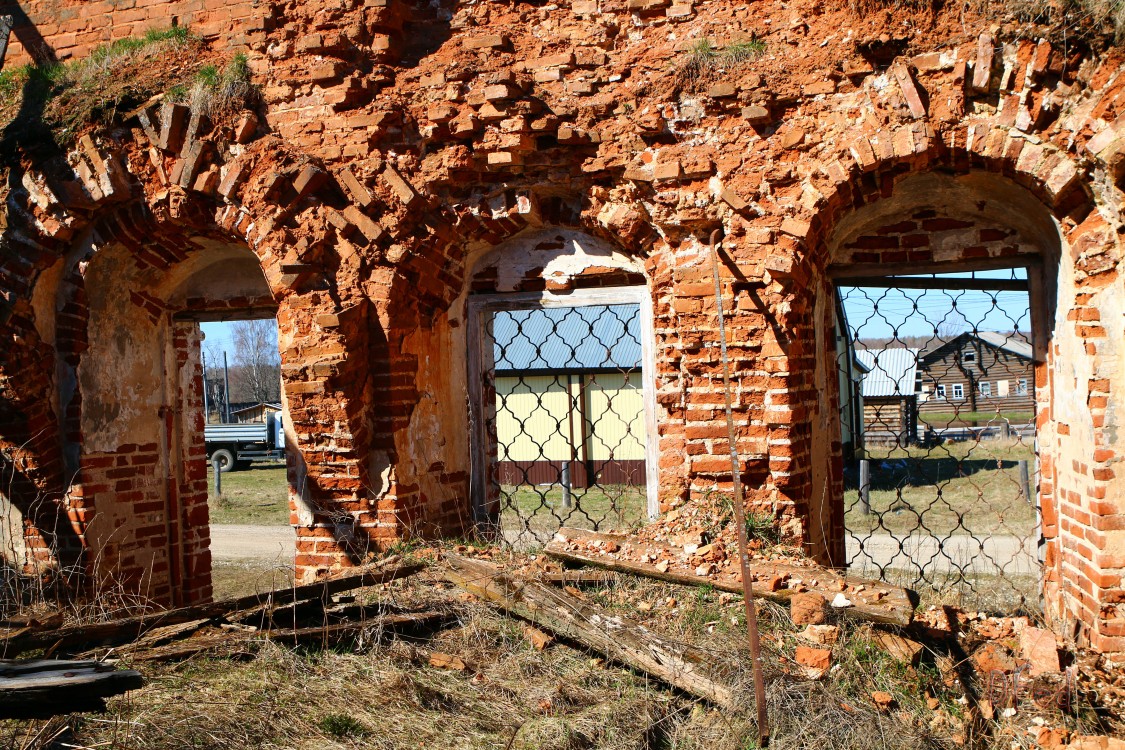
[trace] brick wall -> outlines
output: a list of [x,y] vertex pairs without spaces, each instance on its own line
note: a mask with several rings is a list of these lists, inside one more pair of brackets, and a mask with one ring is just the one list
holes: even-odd
[[84,0],[80,2],[60,3],[54,0],[34,0],[20,3],[0,2],[0,15],[12,15],[15,20],[4,67],[20,65],[43,59],[65,60],[87,56],[94,48],[127,37],[140,37],[149,29],[182,26],[222,46],[244,46],[259,38],[268,26],[273,12],[269,4],[258,0],[227,1],[219,0]]
[[[188,598],[206,596],[198,449],[167,427],[169,463],[154,460],[148,439],[102,451],[82,422],[100,416],[106,384],[73,389],[72,373],[96,366],[113,316],[152,328],[208,301],[170,299],[177,280],[225,244],[254,255],[279,311],[285,387],[294,448],[289,474],[301,575],[323,575],[409,534],[459,533],[469,522],[462,302],[472,288],[486,293],[490,278],[467,280],[469,259],[524,233],[560,226],[597,238],[637,264],[653,297],[662,503],[665,508],[728,486],[715,307],[706,238],[714,227],[725,231],[723,269],[743,474],[753,508],[776,514],[787,532],[818,556],[838,559],[842,538],[840,459],[826,330],[832,266],[972,262],[1039,253],[1058,311],[1048,359],[1037,368],[1050,601],[1059,620],[1082,621],[1084,636],[1101,648],[1122,649],[1120,433],[1121,394],[1113,386],[1123,346],[1118,160],[1125,151],[1125,81],[1114,58],[1087,58],[1022,37],[1006,40],[951,14],[948,28],[972,29],[893,63],[867,60],[837,29],[853,22],[835,10],[809,19],[811,37],[765,20],[774,6],[686,2],[634,11],[625,3],[467,4],[446,15],[392,0],[321,7],[171,3],[125,7],[73,1],[21,5],[61,57],[175,18],[223,48],[245,48],[262,94],[259,111],[213,124],[171,105],[79,141],[68,155],[72,171],[29,154],[5,185],[0,311],[6,346],[0,346],[0,444],[24,446],[30,487],[69,499],[91,553],[131,577],[145,565],[183,583]],[[759,35],[772,53],[725,78],[687,83],[676,74],[686,40],[717,34],[721,43]],[[191,423],[197,408],[188,380],[195,365],[191,333],[174,328],[179,390],[167,418]],[[164,148],[152,122],[185,123],[176,137],[200,149]],[[949,188],[918,191],[927,201],[895,206],[913,176]],[[122,286],[93,321],[89,300],[113,283]],[[99,285],[84,286],[73,274],[108,263]],[[174,498],[188,515],[160,515],[157,498]],[[977,209],[994,198],[1009,204],[1006,219]],[[19,26],[12,64],[33,34]],[[82,472],[76,483],[64,473],[64,457]],[[599,283],[635,282],[607,272]]]

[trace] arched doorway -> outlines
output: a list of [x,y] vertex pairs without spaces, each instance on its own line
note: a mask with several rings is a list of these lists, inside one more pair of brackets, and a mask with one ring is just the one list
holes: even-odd
[[247,247],[202,237],[137,248],[118,241],[92,249],[60,288],[62,297],[80,301],[81,324],[64,344],[60,402],[69,419],[66,453],[74,468],[69,500],[88,554],[85,566],[95,589],[111,588],[161,604],[179,605],[210,599],[212,588],[200,322],[225,318],[272,317],[277,308],[256,256]]
[[1038,606],[1046,536],[1042,508],[1052,504],[1051,481],[1040,481],[1040,455],[1052,425],[1038,416],[1050,413],[1049,342],[1054,330],[1055,291],[1064,233],[1050,210],[1027,190],[996,174],[921,174],[900,180],[891,196],[843,216],[827,242],[830,259],[827,284],[817,314],[821,360],[835,362],[817,376],[837,394],[835,410],[818,427],[820,441],[838,445],[842,460],[826,482],[834,488],[834,512],[847,530],[843,562],[858,572],[919,587],[956,591],[963,602],[1008,610],[1025,605]]
[[480,256],[472,266],[466,304],[472,468],[471,490],[476,527],[497,532],[504,541],[521,547],[544,544],[561,525],[597,529],[629,529],[658,513],[655,391],[651,298],[641,264],[602,241],[571,230],[548,229],[516,237]]

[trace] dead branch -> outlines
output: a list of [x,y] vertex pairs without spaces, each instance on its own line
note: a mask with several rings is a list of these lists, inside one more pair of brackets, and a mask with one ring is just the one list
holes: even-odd
[[227,600],[123,618],[104,623],[86,624],[21,633],[2,642],[2,653],[15,654],[34,648],[51,648],[55,650],[81,646],[114,645],[133,641],[154,628],[220,617],[235,613],[241,618],[282,605],[298,601],[318,599],[324,603],[334,594],[388,582],[415,574],[425,567],[420,564],[406,564],[389,568],[365,569],[315,583]]
[[446,575],[451,582],[514,615],[532,622],[562,637],[579,643],[615,661],[637,669],[694,695],[705,698],[722,707],[733,707],[736,703],[732,687],[719,679],[711,656],[697,649],[664,639],[639,624],[614,615],[599,607],[539,582],[507,574],[493,564],[448,554]]

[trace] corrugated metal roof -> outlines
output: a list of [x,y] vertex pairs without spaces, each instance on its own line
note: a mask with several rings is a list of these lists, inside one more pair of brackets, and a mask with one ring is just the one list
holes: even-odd
[[856,350],[856,356],[859,361],[870,369],[863,377],[862,386],[862,397],[910,396],[914,394],[919,350],[912,348],[889,348],[874,350]]
[[1015,334],[992,331],[979,331],[975,333],[979,339],[991,345],[1028,359],[1033,359],[1033,350],[1030,343]]
[[498,312],[494,314],[492,332],[495,343],[494,357],[497,372],[529,370],[561,370],[632,369],[641,367],[639,306],[635,304],[620,305],[603,305],[563,308],[541,308]]

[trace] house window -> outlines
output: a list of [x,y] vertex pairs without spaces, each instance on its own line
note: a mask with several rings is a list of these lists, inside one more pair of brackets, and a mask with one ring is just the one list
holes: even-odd
[[962,361],[966,363],[975,362],[976,360],[976,352],[971,348],[965,348],[962,352]]
[[957,383],[959,384],[953,384],[952,389],[953,399],[964,399],[964,391],[963,384]]
[[1028,394],[1028,382],[1026,378],[1019,378],[1017,385],[1017,395],[1024,396]]
[[980,395],[986,397],[991,397],[992,394],[991,383],[987,381],[981,381],[978,385]]
[[997,396],[1002,398],[1009,396],[1009,381],[1005,379],[1003,380],[997,380]]
[[946,386],[943,384],[938,384],[936,387],[936,394],[938,398],[942,399],[946,399]]

